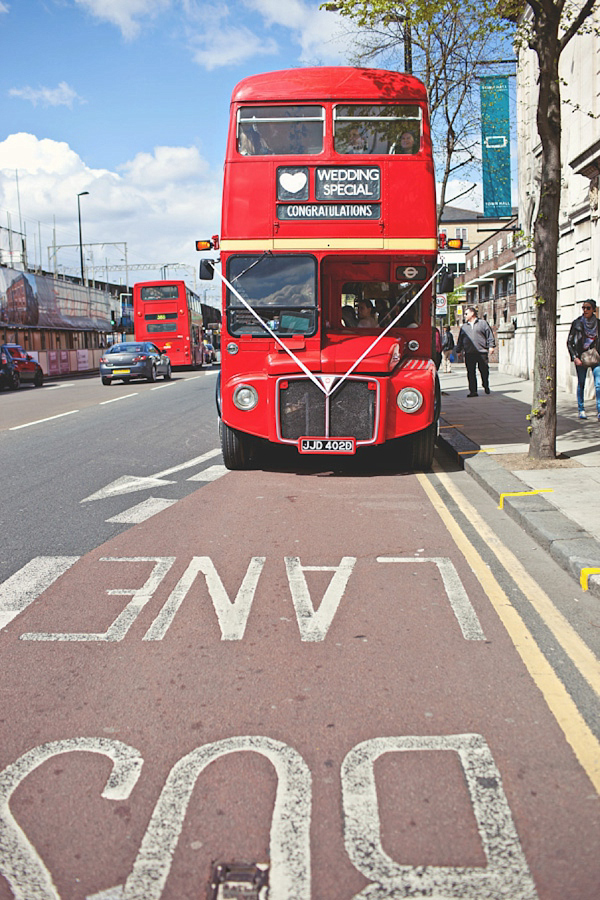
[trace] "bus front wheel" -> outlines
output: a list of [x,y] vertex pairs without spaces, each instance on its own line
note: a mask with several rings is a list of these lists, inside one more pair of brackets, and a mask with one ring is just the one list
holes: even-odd
[[234,470],[241,470],[250,468],[252,456],[253,443],[252,438],[231,428],[221,421],[220,426],[221,447],[224,463],[227,469]]
[[429,471],[433,463],[435,442],[437,434],[437,421],[434,421],[432,424],[423,430],[411,436],[410,441],[411,466],[414,471]]

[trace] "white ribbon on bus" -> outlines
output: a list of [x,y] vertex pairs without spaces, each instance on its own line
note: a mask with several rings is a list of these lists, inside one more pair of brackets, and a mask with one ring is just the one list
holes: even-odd
[[213,269],[221,280],[243,305],[254,317],[262,328],[273,338],[308,377],[327,397],[334,393],[351,374],[398,321],[416,302],[425,290],[434,280],[441,271],[446,267],[446,263],[442,259],[442,264],[424,284],[415,296],[374,340],[355,362],[351,366],[345,374],[328,387],[321,383],[318,377],[311,371],[258,314],[221,272],[217,270],[215,261],[210,260],[213,265]]

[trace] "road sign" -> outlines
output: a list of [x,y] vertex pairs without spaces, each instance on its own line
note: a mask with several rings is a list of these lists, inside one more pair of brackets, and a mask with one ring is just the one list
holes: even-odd
[[447,294],[438,294],[436,297],[436,316],[446,316],[448,311],[447,302]]

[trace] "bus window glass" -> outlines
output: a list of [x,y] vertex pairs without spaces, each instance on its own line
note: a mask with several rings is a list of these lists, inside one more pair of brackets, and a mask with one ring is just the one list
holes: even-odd
[[410,105],[337,105],[334,110],[334,145],[336,152],[344,154],[415,154],[419,152],[421,143],[421,107]]
[[[408,306],[418,293],[422,286],[418,283],[352,282],[342,285],[340,304],[340,319],[342,328],[373,327],[373,319],[381,329],[387,327],[400,312]],[[394,327],[405,328],[416,328],[420,323],[420,304],[418,299],[398,321]]]
[[[317,323],[316,306],[316,260],[310,256],[236,256],[229,259],[228,277],[238,292],[270,328],[280,334],[298,334],[309,335],[315,332]],[[254,316],[232,292],[228,290],[227,303],[228,326],[230,333],[235,335],[248,334],[268,336]]]
[[319,106],[297,106],[286,106],[243,107],[238,111],[237,134],[237,149],[243,156],[268,155],[295,155],[320,154],[323,149],[324,119],[324,108]]
[[178,298],[178,287],[175,283],[171,285],[156,285],[141,288],[141,299],[146,301],[151,300],[156,300]]

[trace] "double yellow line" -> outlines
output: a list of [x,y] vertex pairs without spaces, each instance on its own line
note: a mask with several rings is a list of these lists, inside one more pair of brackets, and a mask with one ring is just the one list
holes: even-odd
[[[599,794],[600,792],[600,743],[584,720],[575,703],[535,641],[534,637],[483,559],[458,525],[427,476],[418,474],[418,480],[455,542],[476,576],[508,633],[515,647],[579,761]],[[444,488],[458,500],[462,511],[531,604],[595,694],[600,697],[600,662],[515,556],[503,544],[446,474],[436,468],[434,473]]]

